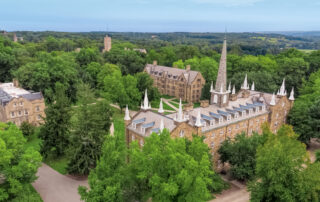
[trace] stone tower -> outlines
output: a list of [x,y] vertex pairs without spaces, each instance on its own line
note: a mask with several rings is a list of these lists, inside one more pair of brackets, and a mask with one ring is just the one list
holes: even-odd
[[111,49],[112,45],[111,41],[111,37],[110,37],[106,35],[104,38],[104,47],[103,52],[109,52]]
[[213,89],[213,86],[211,90],[210,89],[211,95],[211,99],[210,103],[212,104],[216,104],[220,107],[225,107],[228,105],[229,99],[229,95],[230,91],[228,90],[227,89],[227,47],[226,36],[224,39],[223,45],[220,62],[219,67],[218,74],[216,82],[215,89]]

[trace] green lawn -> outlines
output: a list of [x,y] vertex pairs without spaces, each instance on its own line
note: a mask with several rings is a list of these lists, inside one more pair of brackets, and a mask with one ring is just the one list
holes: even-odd
[[174,98],[174,96],[165,95],[161,95],[162,98],[169,99]]
[[[155,100],[151,102],[152,109],[153,108],[159,108],[160,100]],[[163,104],[163,109],[165,110],[169,110],[176,111],[164,102],[162,102]]]
[[39,128],[37,128],[35,133],[29,137],[27,139],[27,143],[25,145],[26,150],[27,148],[31,147],[37,150],[38,151],[40,151],[40,147],[41,141],[38,137],[39,132]]
[[200,103],[194,103],[194,107],[193,105],[194,108],[200,107]]
[[[173,99],[175,100],[171,100],[178,103],[180,102],[180,99]],[[182,104],[187,104],[188,102],[182,100]]]
[[179,103],[173,102],[174,101],[170,101],[168,102],[177,108],[179,108]]
[[66,173],[67,175],[67,168],[68,160],[66,156],[61,156],[63,157],[55,158],[57,159],[49,158],[45,159],[44,162],[45,163],[55,170],[61,174],[65,175]]

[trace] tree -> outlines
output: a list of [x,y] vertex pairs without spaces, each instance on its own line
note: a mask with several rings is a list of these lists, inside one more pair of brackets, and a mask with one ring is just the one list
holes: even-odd
[[112,202],[115,201],[125,201],[125,197],[126,177],[128,173],[126,173],[126,160],[127,154],[126,145],[124,140],[124,136],[119,133],[116,130],[114,136],[107,136],[104,142],[102,150],[102,155],[98,162],[96,168],[90,172],[88,179],[90,189],[83,187],[79,187],[79,191],[82,200],[89,202],[108,201]]
[[203,139],[197,136],[193,137],[192,141],[182,138],[172,139],[168,131],[164,130],[160,135],[154,133],[146,140],[144,145],[141,149],[137,142],[132,142],[129,151],[127,151],[123,134],[115,133],[114,137],[107,137],[103,149],[103,154],[95,170],[90,173],[89,178],[90,189],[82,187],[78,189],[84,201],[145,201],[152,197],[152,201],[206,201],[211,198],[210,191],[217,191],[223,189],[225,185],[218,175],[214,174],[210,160],[209,150],[206,144],[203,143]]
[[8,124],[0,123],[0,186],[0,201],[9,201],[13,199],[26,189],[29,184],[36,180],[36,173],[41,164],[42,159],[40,154],[32,148],[25,149],[26,140],[23,136],[21,131],[13,124]]
[[13,52],[13,51],[12,47],[4,45],[5,42],[6,41],[1,38],[0,38],[0,81],[2,82],[9,81],[12,79],[11,72],[12,70],[16,69],[17,60]]
[[90,88],[87,84],[79,85],[77,97],[80,105],[77,109],[76,118],[70,139],[71,147],[70,151],[71,157],[67,169],[69,173],[76,174],[84,175],[89,174],[91,169],[95,168],[97,160],[100,158],[103,143],[106,136],[108,134],[111,123],[112,111],[108,103],[104,100],[93,103],[94,99],[94,94]]
[[311,164],[304,144],[296,140],[297,136],[293,131],[291,127],[286,125],[281,127],[276,136],[269,131],[267,140],[265,144],[257,149],[256,164],[256,179],[249,184],[249,191],[251,191],[251,201],[308,201],[319,200],[320,186],[320,169],[319,164]]
[[12,74],[18,79],[20,83],[24,88],[42,92],[48,102],[52,102],[54,93],[55,83],[59,82],[65,86],[67,94],[71,99],[71,101],[75,101],[75,89],[78,82],[78,73],[76,69],[77,64],[75,62],[73,56],[69,53],[59,53],[53,52],[49,54],[42,52],[37,55],[37,61],[28,63],[17,70]]
[[35,130],[35,126],[30,123],[26,121],[25,121],[20,125],[20,129],[25,137],[28,137],[34,134]]
[[93,62],[97,62],[101,61],[101,58],[99,58],[99,53],[97,49],[89,48],[82,48],[78,54],[76,56],[76,60],[80,66],[86,66],[91,63]]
[[128,184],[131,194],[135,196],[136,200],[145,200],[151,197],[153,201],[206,201],[211,198],[210,189],[224,186],[221,181],[213,181],[214,175],[210,161],[209,150],[200,137],[194,136],[192,142],[190,142],[183,138],[171,139],[169,131],[165,130],[160,135],[156,134],[151,134],[151,136],[145,140],[144,146],[141,149],[136,142],[131,143],[131,148],[129,154],[130,163],[129,164],[129,172],[128,176],[131,178]]
[[70,123],[71,114],[70,101],[66,95],[66,88],[60,83],[56,83],[55,89],[54,102],[50,104],[48,104],[45,110],[46,117],[44,119],[44,125],[41,127],[39,137],[42,141],[41,152],[45,158],[49,156],[57,157],[65,153],[67,146],[69,145]]
[[254,132],[252,136],[248,136],[244,133],[236,135],[235,140],[228,139],[224,141],[219,149],[220,158],[223,163],[228,162],[231,166],[231,173],[233,177],[239,180],[248,180],[252,179],[255,175],[255,171],[256,161],[255,157],[256,155],[256,149],[265,142],[266,136],[255,133]]
[[153,86],[153,80],[150,76],[150,75],[144,72],[140,72],[136,74],[135,75],[135,76],[137,80],[137,87],[140,92],[144,92],[146,88],[148,91],[148,97],[150,101],[156,100],[159,99],[160,95],[158,90],[157,88]]
[[317,150],[316,152],[315,150],[316,162],[320,162],[320,150]]

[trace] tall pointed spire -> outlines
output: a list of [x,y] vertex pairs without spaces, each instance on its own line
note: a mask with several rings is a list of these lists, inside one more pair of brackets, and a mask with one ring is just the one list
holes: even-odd
[[128,105],[126,105],[125,113],[124,120],[127,121],[131,120],[128,108]]
[[227,71],[227,47],[226,36],[224,39],[221,55],[219,67],[218,74],[216,82],[215,90],[218,92],[221,90],[221,85],[222,87],[222,91],[225,92],[227,87],[227,75],[226,77]]
[[229,82],[228,91],[229,92],[231,92],[231,82]]
[[252,91],[256,90],[255,89],[255,85],[253,81],[251,88]]
[[151,109],[151,105],[149,103],[147,94],[147,90],[146,88],[145,92],[143,105],[140,107],[145,110]]
[[236,93],[235,86],[236,85],[233,85],[232,94],[235,94]]
[[249,88],[248,82],[247,79],[247,74],[246,74],[243,84],[242,83],[241,89],[248,90]]
[[199,109],[198,112],[196,120],[195,126],[200,127],[202,126],[201,119],[201,114]]
[[177,116],[178,120],[181,120],[179,121],[183,120],[183,115],[182,106],[181,97],[180,99],[178,113],[178,118]]
[[290,95],[289,100],[294,101],[295,100],[294,95],[294,88],[292,88]]
[[158,112],[160,113],[164,113],[163,107],[162,98],[160,98],[160,102]]
[[274,106],[276,104],[275,99],[275,94],[273,92],[272,98],[270,102],[271,103],[269,104]]

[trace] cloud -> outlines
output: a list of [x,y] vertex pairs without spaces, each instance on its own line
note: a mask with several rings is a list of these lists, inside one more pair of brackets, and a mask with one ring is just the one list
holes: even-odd
[[255,3],[263,1],[264,0],[191,0],[194,2],[202,4],[214,4],[228,6],[249,6],[255,4]]

